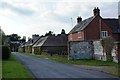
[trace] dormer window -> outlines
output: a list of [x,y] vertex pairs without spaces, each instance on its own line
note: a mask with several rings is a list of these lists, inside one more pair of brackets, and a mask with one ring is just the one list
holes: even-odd
[[78,33],[78,38],[82,38],[82,34],[80,30]]

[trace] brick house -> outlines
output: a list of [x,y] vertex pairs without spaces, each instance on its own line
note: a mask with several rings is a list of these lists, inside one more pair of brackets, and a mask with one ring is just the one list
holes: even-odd
[[84,20],[83,21],[81,17],[78,17],[77,19],[77,23],[73,29],[69,32],[68,36],[68,40],[71,41],[82,41],[95,40],[107,37],[107,36],[111,36],[115,37],[114,33],[116,33],[120,32],[119,24],[118,23],[118,19],[113,19],[107,18],[105,19],[100,16],[100,10],[97,6],[97,8],[94,8],[93,12],[93,16],[90,17]]
[[[69,54],[73,53],[77,55],[78,55],[78,54],[82,56],[84,51],[85,56],[84,54],[84,57],[88,55],[89,55],[90,57],[85,58],[88,59],[92,58],[92,55],[94,54],[90,54],[90,55],[89,54],[92,51],[88,52],[86,52],[85,48],[86,49],[89,50],[89,47],[91,46],[91,43],[87,41],[93,41],[98,40],[104,38],[106,38],[108,36],[112,36],[115,40],[117,39],[119,34],[120,34],[120,26],[119,28],[120,21],[120,17],[117,18],[119,19],[111,18],[102,18],[100,15],[100,10],[97,6],[97,8],[94,8],[93,11],[93,16],[90,17],[84,20],[83,21],[81,17],[78,17],[77,19],[77,23],[73,28],[68,34],[68,41],[69,43],[68,48],[68,52]],[[77,48],[76,46],[81,47],[77,50],[76,48],[75,50],[75,46]],[[83,42],[86,42],[87,45],[89,44],[90,46],[88,46],[84,45],[85,43]],[[78,42],[82,42],[82,46],[81,44],[80,46],[81,43]],[[74,48],[74,50],[70,50],[72,49]],[[89,53],[88,54],[87,54],[85,53]]]

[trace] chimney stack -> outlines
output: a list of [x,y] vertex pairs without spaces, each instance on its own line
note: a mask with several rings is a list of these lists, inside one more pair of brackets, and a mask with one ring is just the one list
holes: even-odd
[[80,17],[77,18],[77,23],[80,23],[82,20],[82,18]]
[[32,39],[34,39],[40,36],[38,34],[34,34],[33,36],[32,34]]
[[96,16],[96,15],[100,15],[100,10],[97,6],[97,8],[95,7],[93,11],[93,15]]

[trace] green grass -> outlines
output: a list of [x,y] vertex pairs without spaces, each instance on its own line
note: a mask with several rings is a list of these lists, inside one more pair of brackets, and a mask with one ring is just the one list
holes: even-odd
[[113,62],[104,61],[96,60],[68,60],[67,58],[63,58],[58,56],[53,56],[45,55],[41,55],[27,54],[30,55],[42,58],[46,58],[60,62],[67,63],[68,64],[72,64],[83,65],[96,66],[117,66],[117,63]]
[[0,80],[2,77],[2,60],[0,58]]
[[2,65],[2,77],[5,78],[32,78],[32,76],[25,68],[22,64],[18,62],[16,56],[12,55],[11,56],[9,60],[3,60]]

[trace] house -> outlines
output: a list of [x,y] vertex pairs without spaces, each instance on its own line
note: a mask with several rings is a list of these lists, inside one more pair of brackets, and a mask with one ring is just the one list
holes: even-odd
[[112,18],[102,18],[100,15],[100,10],[97,6],[97,9],[96,6],[93,10],[93,16],[90,17],[84,20],[83,21],[81,17],[78,17],[77,19],[77,23],[74,27],[68,34],[68,39],[69,43],[68,50],[69,55],[73,57],[71,58],[75,58],[77,55],[78,59],[91,59],[94,53],[91,48],[93,48],[92,45],[93,45],[91,41],[99,40],[105,38],[109,36],[111,36],[115,39],[119,38],[118,37],[119,32],[120,34],[120,26],[119,28],[120,20],[120,16],[118,19]]
[[48,36],[44,37],[39,38],[39,40],[33,45],[32,49],[32,53],[35,54],[41,54],[41,48],[44,43],[48,37]]
[[25,42],[23,43],[21,43],[19,47],[19,52],[23,52],[24,54],[25,50]]
[[57,53],[58,54],[63,53],[67,53],[67,35],[65,34],[63,35],[51,36],[41,37],[33,46],[33,52],[36,54],[43,54],[41,53],[46,54],[52,54],[50,55],[55,54]]
[[25,45],[25,52],[30,53],[32,53],[32,47],[37,41],[40,37],[38,36],[40,35],[35,35],[37,34],[33,35],[32,34],[32,39],[28,40],[25,44],[24,47]]

